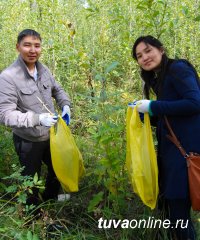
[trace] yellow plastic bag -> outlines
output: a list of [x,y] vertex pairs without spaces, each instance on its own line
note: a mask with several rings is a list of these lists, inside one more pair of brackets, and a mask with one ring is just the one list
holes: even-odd
[[155,209],[158,193],[158,171],[156,155],[153,140],[152,134],[148,112],[144,114],[144,123],[141,122],[139,114],[137,110],[137,106],[133,109],[129,107],[127,113],[127,144],[126,161],[126,165],[131,181],[132,186],[135,193],[139,195],[144,204],[148,206],[152,209]]
[[80,177],[85,173],[82,157],[80,152],[76,145],[75,141],[71,133],[69,128],[60,116],[56,125],[50,128],[50,141],[51,155],[53,167],[56,175],[61,184],[65,191],[70,192],[74,192],[78,191],[78,185]]

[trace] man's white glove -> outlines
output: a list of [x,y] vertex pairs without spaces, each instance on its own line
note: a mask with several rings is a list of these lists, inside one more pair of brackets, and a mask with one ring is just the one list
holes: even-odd
[[46,127],[50,127],[54,125],[57,121],[58,117],[54,115],[52,115],[49,113],[43,113],[39,115],[39,120],[41,125]]
[[68,105],[65,105],[62,110],[62,117],[63,119],[66,123],[68,126],[70,123],[71,113],[70,109]]
[[140,100],[136,102],[138,112],[143,113],[149,112],[149,105],[151,101],[149,100]]

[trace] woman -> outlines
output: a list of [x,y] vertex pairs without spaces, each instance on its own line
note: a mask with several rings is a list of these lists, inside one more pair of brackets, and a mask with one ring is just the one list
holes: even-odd
[[[158,147],[158,156],[159,178],[160,195],[164,201],[166,217],[170,219],[172,224],[173,233],[178,240],[195,239],[194,229],[191,221],[190,214],[191,205],[190,201],[186,160],[174,144],[167,139],[166,135],[169,133],[164,120],[164,116],[167,116],[169,122],[177,137],[187,152],[192,151],[200,153],[200,83],[196,72],[193,66],[187,60],[181,60],[169,59],[161,42],[157,39],[151,36],[142,36],[137,39],[133,46],[132,53],[133,57],[138,63],[141,69],[141,76],[144,82],[144,92],[147,99],[149,99],[152,92],[158,99],[154,101],[146,100],[141,100],[136,102],[138,111],[142,113],[148,112],[156,124]],[[177,223],[178,219],[182,220],[183,225]]]

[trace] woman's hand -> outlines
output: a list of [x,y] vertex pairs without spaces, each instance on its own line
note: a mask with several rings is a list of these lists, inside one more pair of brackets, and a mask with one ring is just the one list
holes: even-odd
[[143,113],[149,112],[149,110],[150,102],[152,101],[148,100],[140,100],[136,102],[138,112]]

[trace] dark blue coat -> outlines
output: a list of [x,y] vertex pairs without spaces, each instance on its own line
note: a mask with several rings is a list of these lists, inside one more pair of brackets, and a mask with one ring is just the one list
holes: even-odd
[[[163,116],[166,115],[177,137],[187,152],[192,151],[200,153],[200,85],[192,67],[182,60],[180,60],[172,63],[170,67],[167,71],[163,82],[161,98],[159,100],[151,102],[151,108],[153,115],[158,117],[157,127],[158,147],[158,164],[159,168],[160,190],[164,195],[164,197],[169,199],[180,198],[186,198],[189,196],[188,187],[188,180],[186,160],[181,154],[175,145],[166,138],[168,130],[164,121]],[[200,192],[200,189],[196,190]]]

